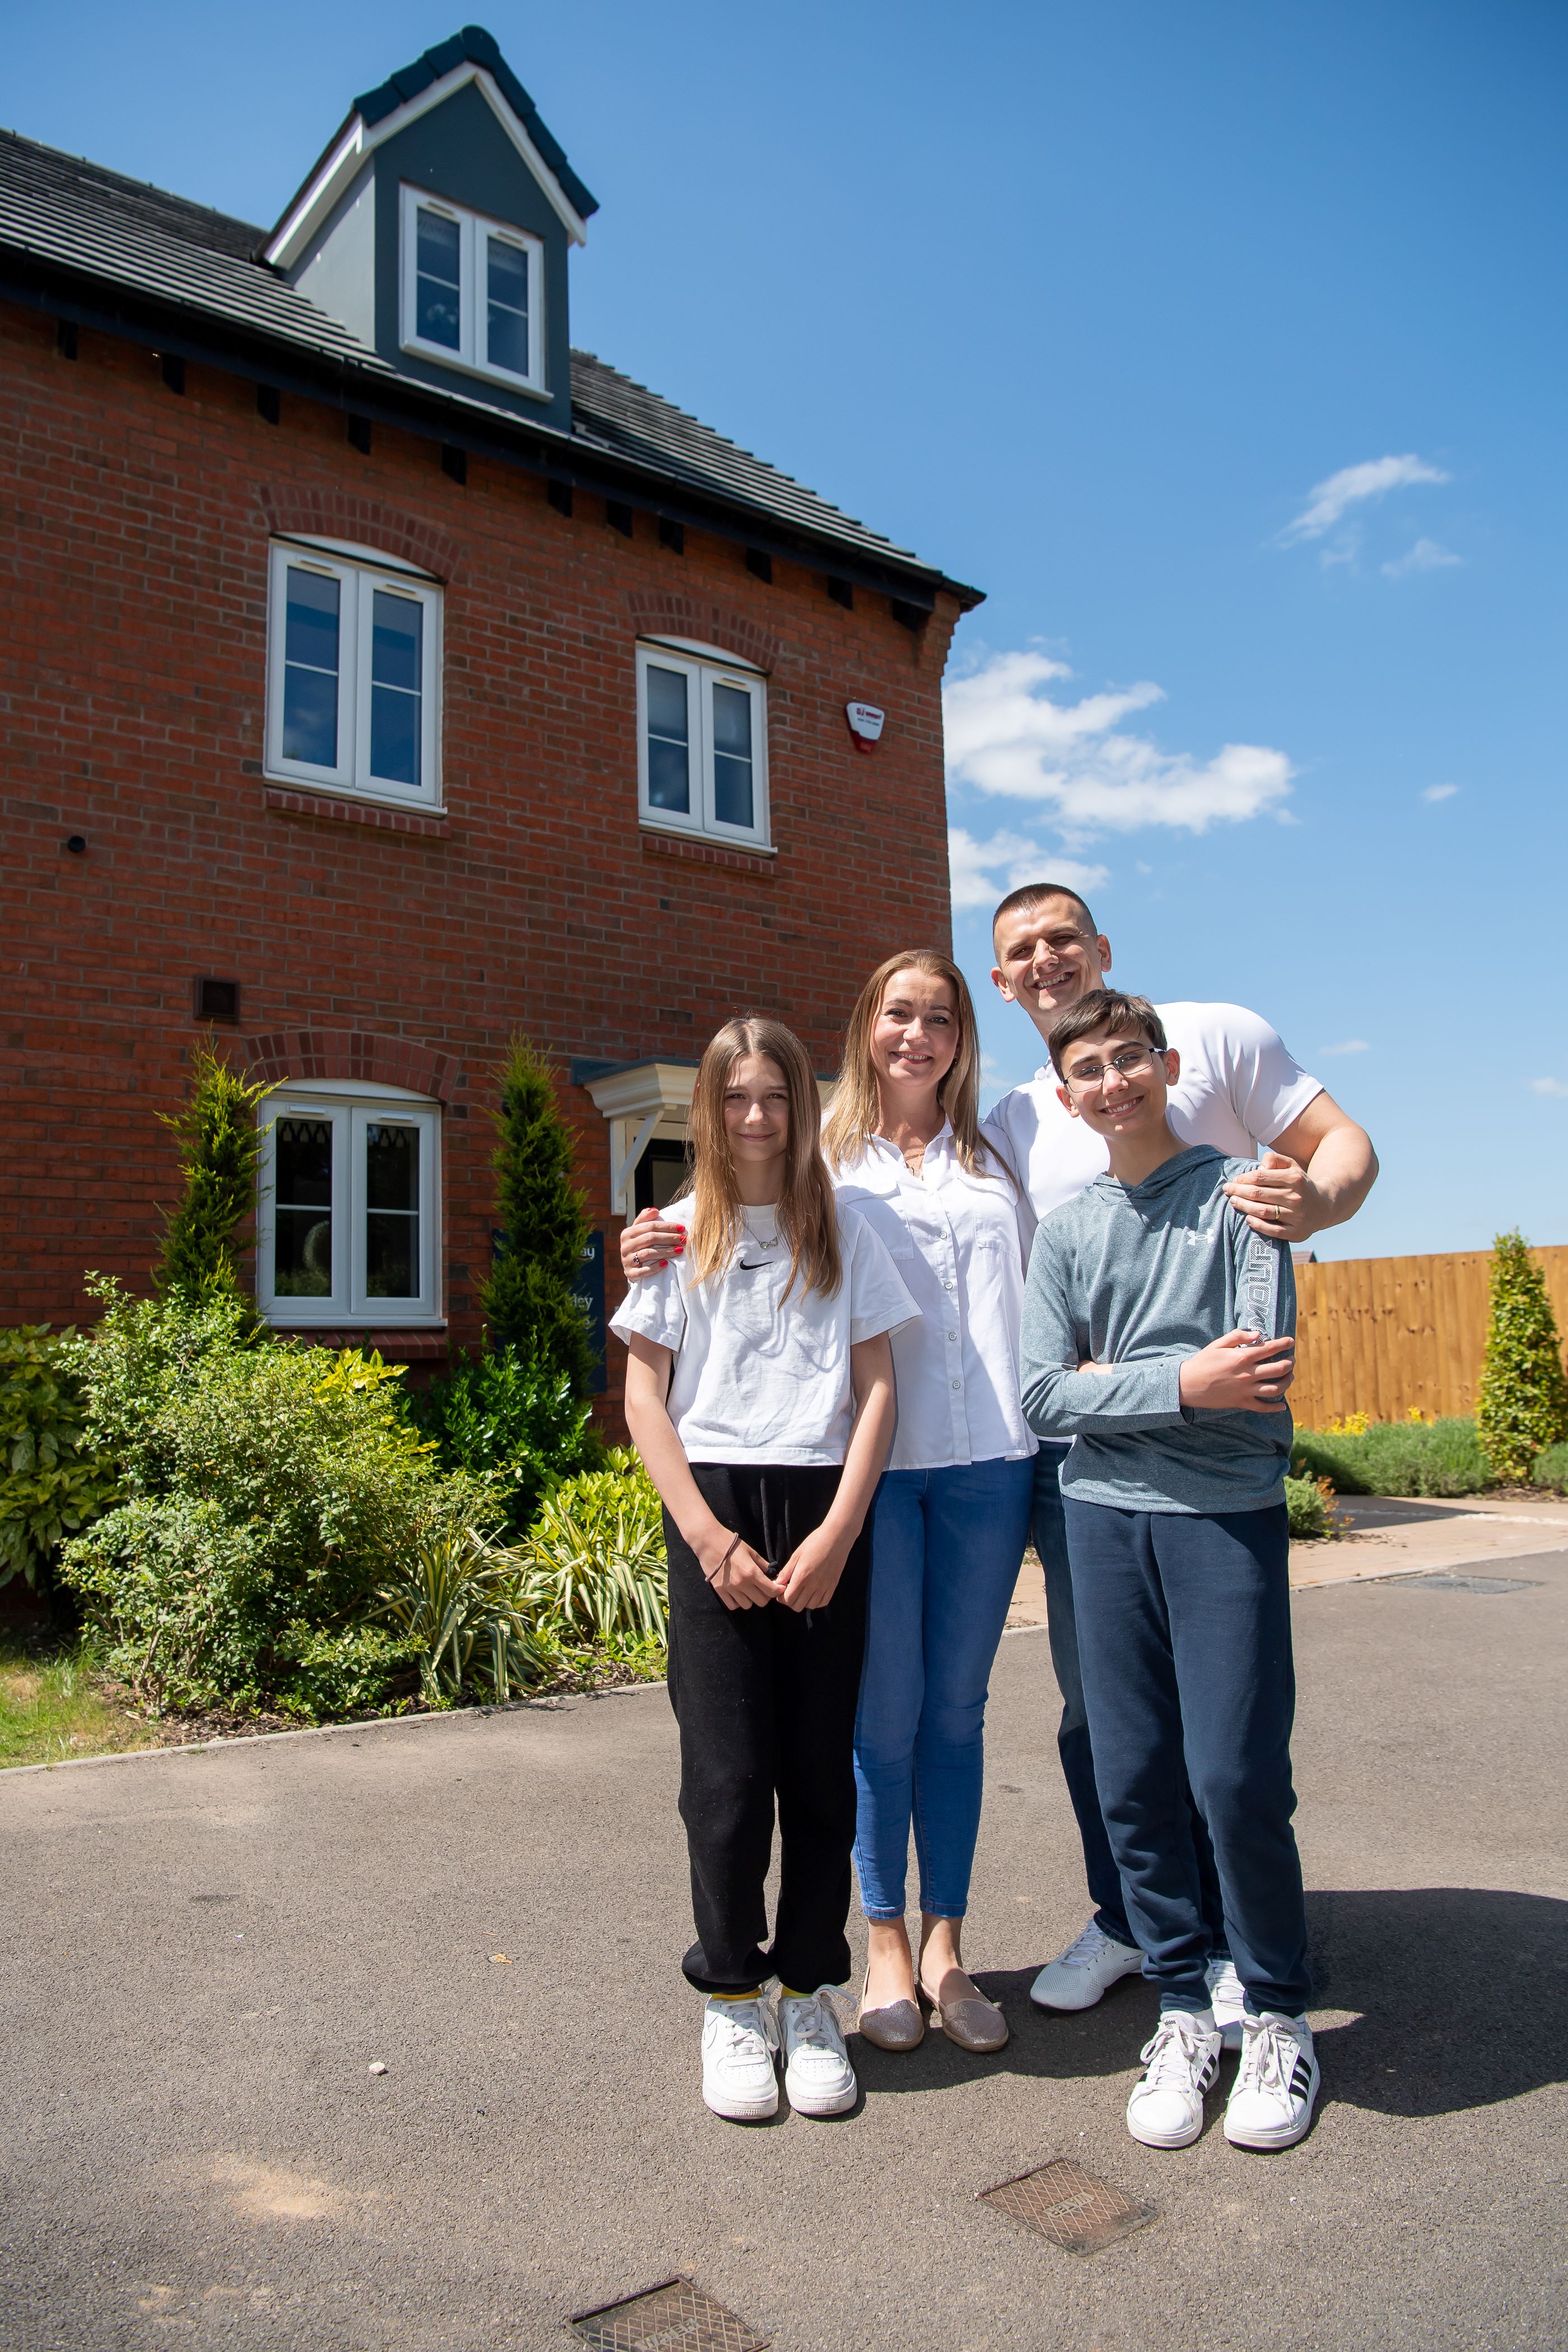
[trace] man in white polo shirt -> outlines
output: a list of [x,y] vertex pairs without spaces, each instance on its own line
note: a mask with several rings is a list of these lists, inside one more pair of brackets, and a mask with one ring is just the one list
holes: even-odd
[[[1181,1066],[1167,1105],[1172,1129],[1185,1142],[1208,1144],[1229,1157],[1259,1158],[1256,1169],[1226,1188],[1256,1231],[1295,1244],[1354,1214],[1376,1177],[1377,1165],[1369,1137],[1292,1058],[1276,1032],[1257,1014],[1231,1003],[1175,1003],[1157,1008]],[[1037,1456],[1033,1533],[1045,1574],[1052,1661],[1064,1702],[1058,1748],[1080,1832],[1094,1912],[1084,1930],[1036,1979],[1032,1997],[1041,2007],[1077,2011],[1095,2004],[1112,1982],[1141,1969],[1097,1796],[1080,1675],[1058,1477],[1067,1447],[1042,1443]],[[1056,1021],[1083,994],[1105,985],[1112,950],[1079,893],[1046,880],[1013,892],[995,911],[994,982],[1005,1000],[1023,1006],[1045,1043]],[[1079,1193],[1109,1166],[1105,1143],[1063,1108],[1048,1057],[1035,1077],[1001,1098],[983,1126],[1021,1179],[1036,1221]],[[1229,2044],[1240,2043],[1241,1989],[1219,1944],[1218,1898],[1204,1826],[1194,1814],[1194,1832],[1207,1885],[1217,1947],[1209,1972],[1216,2014]]]

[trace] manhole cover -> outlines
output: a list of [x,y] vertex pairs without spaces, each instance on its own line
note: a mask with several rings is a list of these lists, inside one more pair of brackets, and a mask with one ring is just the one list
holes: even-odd
[[1539,1580],[1443,1572],[1432,1572],[1388,1580],[1426,1589],[1489,1594],[1538,1588]]
[[1155,2220],[1157,2208],[1131,2198],[1070,2160],[1058,2159],[984,2192],[980,2200],[1069,2252],[1088,2255]]
[[735,2314],[686,2277],[675,2277],[631,2297],[575,2316],[569,2325],[596,2352],[765,2352],[771,2339],[759,2336]]

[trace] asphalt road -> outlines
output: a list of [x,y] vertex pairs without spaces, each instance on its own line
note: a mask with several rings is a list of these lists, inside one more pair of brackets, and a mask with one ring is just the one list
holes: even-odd
[[[1016,2030],[1000,2058],[970,2059],[939,2039],[900,2060],[855,2043],[866,2096],[845,2120],[734,2128],[708,2116],[696,2096],[698,2008],[674,1965],[688,1935],[672,1726],[662,1693],[0,1776],[0,2344],[7,2352],[231,2346],[251,2352],[567,2347],[567,2316],[685,2270],[784,2352],[1000,2352],[1014,2346],[1153,2352],[1173,2347],[1548,2347],[1568,2339],[1563,2249],[1568,2161],[1568,1940],[1563,1713],[1568,1552],[1514,1563],[1527,1589],[1493,1593],[1373,1583],[1298,1595],[1300,1823],[1319,1958],[1323,2103],[1309,2140],[1273,2158],[1229,2149],[1215,2101],[1200,2144],[1164,2157],[1130,2141],[1121,2114],[1152,2007],[1136,1981],[1078,2021],[1044,2021],[1026,2003],[1029,1975],[1080,1923],[1086,1907],[1052,1738],[1054,1694],[1043,1633],[1009,1635],[994,1679],[988,1794],[969,1946]],[[1153,2224],[1089,2258],[1060,2252],[974,2201],[978,2190],[1061,2155],[1158,2207]]]

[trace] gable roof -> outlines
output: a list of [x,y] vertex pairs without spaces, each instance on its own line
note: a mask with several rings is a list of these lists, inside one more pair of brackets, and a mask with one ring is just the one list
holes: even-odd
[[374,89],[355,99],[353,110],[371,128],[466,62],[487,68],[581,217],[585,220],[599,208],[596,199],[572,170],[563,151],[544,124],[532,100],[506,62],[493,37],[482,27],[469,25],[447,40],[426,50],[410,66],[398,70]]
[[414,121],[470,84],[477,86],[523,163],[542,189],[574,243],[585,242],[585,219],[599,207],[575,173],[494,40],[481,26],[468,26],[355,100],[344,122],[288,205],[265,247],[264,258],[291,269],[358,174],[367,155]]
[[591,354],[573,352],[571,435],[516,416],[471,392],[409,380],[259,257],[267,231],[22,137],[0,131],[0,294],[163,351],[171,351],[515,463],[855,579],[923,608],[944,588],[970,610],[981,597]]

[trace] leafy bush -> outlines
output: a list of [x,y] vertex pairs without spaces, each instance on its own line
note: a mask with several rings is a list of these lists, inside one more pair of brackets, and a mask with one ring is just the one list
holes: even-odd
[[572,1184],[572,1136],[558,1107],[550,1064],[525,1038],[513,1037],[501,1074],[500,1104],[494,1115],[498,1141],[492,1162],[497,1177],[497,1213],[502,1235],[480,1297],[491,1344],[565,1375],[573,1396],[588,1395],[595,1368],[585,1311],[574,1290],[589,1231],[581,1198]]
[[1285,1481],[1285,1496],[1289,1517],[1289,1534],[1295,1540],[1337,1537],[1340,1531],[1332,1516],[1332,1491],[1321,1478],[1288,1475]]
[[154,1277],[159,1291],[195,1301],[219,1294],[244,1300],[242,1323],[249,1335],[259,1333],[259,1318],[239,1277],[238,1262],[252,1244],[241,1234],[254,1214],[260,1140],[255,1109],[268,1087],[247,1080],[226,1065],[207,1040],[195,1047],[191,1096],[179,1113],[161,1119],[179,1139],[184,1192],[179,1206],[165,1216],[165,1230]]
[[559,1645],[533,1624],[523,1599],[516,1558],[489,1541],[473,1528],[449,1522],[431,1524],[378,1591],[372,1613],[395,1626],[401,1639],[419,1658],[422,1695],[431,1706],[454,1702],[467,1685],[486,1688],[499,1702],[508,1700],[514,1682],[524,1685],[560,1659]]
[[174,1293],[162,1301],[132,1302],[112,1283],[98,1284],[107,1311],[92,1338],[73,1344],[90,1444],[115,1461],[126,1499],[64,1548],[62,1570],[107,1653],[106,1664],[154,1706],[270,1705],[305,1716],[384,1704],[416,1670],[417,1648],[363,1622],[369,1598],[408,1555],[433,1517],[482,1512],[489,1499],[472,1479],[442,1475],[396,1401],[401,1370],[359,1354],[247,1341],[242,1303],[215,1291],[201,1305]]
[[590,1423],[591,1405],[574,1395],[569,1374],[508,1348],[458,1359],[451,1373],[405,1398],[409,1418],[423,1435],[434,1443],[441,1467],[464,1471],[489,1484],[502,1533],[513,1541],[525,1534],[541,1499],[561,1478],[600,1466],[605,1452]]
[[0,1588],[19,1573],[37,1590],[47,1581],[51,1559],[60,1544],[89,1524],[112,1500],[115,1487],[110,1465],[99,1456],[86,1435],[81,1394],[71,1368],[74,1329],[52,1332],[47,1325],[25,1326],[0,1332]]
[[1531,1474],[1531,1483],[1568,1495],[1568,1442],[1547,1448],[1536,1458]]
[[1568,1375],[1564,1371],[1562,1345],[1541,1267],[1531,1257],[1521,1232],[1496,1236],[1490,1282],[1490,1318],[1478,1403],[1477,1426],[1500,1477],[1513,1484],[1529,1480],[1535,1457],[1568,1437]]
[[1455,1417],[1428,1422],[1371,1423],[1361,1432],[1296,1430],[1292,1448],[1292,1470],[1296,1475],[1323,1479],[1339,1494],[1444,1496],[1477,1493],[1494,1482],[1496,1475],[1471,1418]]
[[520,1551],[524,1602],[542,1625],[602,1641],[663,1643],[668,1618],[668,1572],[660,1505],[651,1481],[630,1448],[612,1453],[610,1468],[564,1481],[543,1503]]

